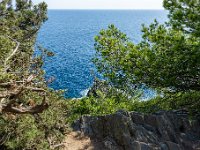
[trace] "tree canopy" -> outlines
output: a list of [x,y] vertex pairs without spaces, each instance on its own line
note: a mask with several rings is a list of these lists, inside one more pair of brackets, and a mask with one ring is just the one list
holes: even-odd
[[123,33],[113,25],[110,25],[107,30],[102,30],[98,36],[96,36],[95,41],[96,57],[94,58],[94,62],[98,69],[111,84],[122,90],[129,91],[133,90],[133,88],[144,85],[156,89],[171,91],[187,91],[191,90],[200,91],[200,15],[200,0],[163,0],[164,8],[169,11],[168,17],[169,21],[164,24],[159,24],[156,20],[148,27],[144,25],[142,27],[142,40],[139,44],[135,44]]

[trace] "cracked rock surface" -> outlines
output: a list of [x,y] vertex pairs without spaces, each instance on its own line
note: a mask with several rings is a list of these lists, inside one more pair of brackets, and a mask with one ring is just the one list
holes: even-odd
[[[162,111],[152,114],[145,114],[134,112],[119,111],[116,113],[111,115],[99,116],[84,116],[82,117],[74,123],[73,127],[75,131],[79,131],[83,133],[89,137],[93,141],[101,143],[105,150],[200,150],[200,120],[189,120],[186,113],[183,111]],[[93,149],[98,149],[97,147]]]

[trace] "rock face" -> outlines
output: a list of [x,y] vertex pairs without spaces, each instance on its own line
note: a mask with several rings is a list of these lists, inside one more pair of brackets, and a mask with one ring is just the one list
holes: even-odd
[[164,111],[149,115],[141,114],[143,113],[132,112],[118,111],[116,114],[96,117],[88,116],[84,116],[77,121],[73,125],[74,129],[82,132],[91,138],[101,142],[105,150],[168,150],[200,150],[200,120],[189,121],[187,114],[183,111]]

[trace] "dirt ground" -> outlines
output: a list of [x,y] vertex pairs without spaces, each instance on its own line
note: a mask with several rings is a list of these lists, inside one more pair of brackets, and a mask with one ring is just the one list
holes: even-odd
[[91,140],[89,137],[85,136],[79,132],[71,132],[67,134],[64,144],[64,150],[102,150],[104,149],[102,145],[103,144],[99,144],[101,143],[94,140]]

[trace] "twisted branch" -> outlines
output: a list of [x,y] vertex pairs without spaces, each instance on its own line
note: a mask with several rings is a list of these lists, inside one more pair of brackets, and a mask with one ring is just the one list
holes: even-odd
[[49,106],[46,102],[44,103],[40,104],[42,105],[38,105],[31,107],[23,107],[21,106],[15,107],[11,105],[2,105],[2,112],[4,113],[8,113],[23,114],[36,114],[41,113],[49,107]]
[[[41,113],[49,107],[49,106],[46,101],[46,91],[42,88],[33,87],[29,86],[34,77],[33,75],[32,75],[28,77],[26,81],[18,81],[17,83],[23,83],[22,85],[18,85],[17,86],[16,82],[1,83],[0,86],[1,88],[5,88],[8,90],[0,92],[0,98],[5,98],[9,99],[10,102],[7,104],[1,104],[0,102],[0,112],[5,113],[25,114],[34,114]],[[35,92],[39,92],[43,93],[43,99],[41,104],[40,105],[30,106],[26,107],[22,105],[17,105],[16,107],[16,100],[23,91],[24,91],[27,90]]]

